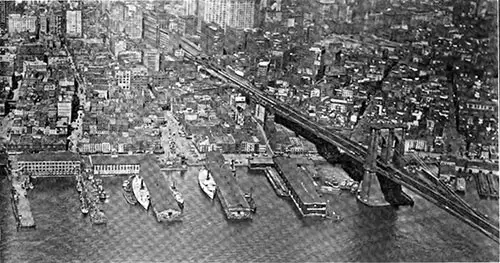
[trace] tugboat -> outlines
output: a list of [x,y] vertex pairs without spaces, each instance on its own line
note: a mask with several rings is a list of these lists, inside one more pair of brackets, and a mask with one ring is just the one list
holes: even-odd
[[203,168],[199,170],[198,180],[199,184],[204,193],[211,199],[213,200],[216,193],[217,186],[215,181],[214,181],[213,177],[207,169]]
[[82,214],[84,214],[85,215],[89,213],[89,207],[88,203],[84,197],[82,197],[81,200],[81,210]]
[[175,180],[174,182],[170,188],[172,191],[172,193],[180,209],[183,210],[184,208],[184,200],[182,195],[177,189],[175,185]]

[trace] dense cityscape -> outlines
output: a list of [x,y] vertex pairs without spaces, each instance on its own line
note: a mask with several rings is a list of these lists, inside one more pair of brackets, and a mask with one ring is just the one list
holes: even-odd
[[[0,0],[0,227],[0,262],[171,262],[214,261],[218,262],[391,261],[495,261],[499,260],[498,67],[498,1],[494,0],[149,0]],[[135,242],[148,236],[149,241]]]

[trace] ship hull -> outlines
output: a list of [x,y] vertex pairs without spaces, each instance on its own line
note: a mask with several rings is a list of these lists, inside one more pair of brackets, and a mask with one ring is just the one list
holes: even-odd
[[214,199],[216,192],[217,186],[212,176],[207,169],[201,169],[199,173],[198,178],[199,185],[203,192],[212,200]]
[[137,176],[135,176],[132,181],[132,188],[134,195],[138,202],[144,209],[148,210],[150,203],[150,196],[148,188],[147,188],[145,183],[142,178],[143,177]]

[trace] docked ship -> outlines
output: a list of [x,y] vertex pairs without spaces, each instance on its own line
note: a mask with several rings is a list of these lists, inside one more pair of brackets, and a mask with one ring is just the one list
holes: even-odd
[[138,175],[132,179],[132,189],[135,196],[138,202],[144,209],[148,210],[150,203],[150,194],[148,189],[142,177]]
[[125,199],[128,204],[133,205],[137,204],[137,199],[136,199],[132,190],[132,181],[133,177],[131,177],[123,182],[122,186],[124,191],[123,194],[123,195]]
[[84,214],[85,215],[89,213],[89,203],[86,198],[82,195],[81,198],[81,210],[82,214]]
[[203,168],[199,170],[198,180],[199,184],[204,193],[211,199],[213,200],[215,196],[217,188],[216,182],[215,181],[211,174],[207,169]]
[[184,200],[183,196],[178,190],[175,185],[174,183],[170,188],[172,192],[172,194],[178,205],[181,210],[185,209],[184,208]]
[[179,191],[172,191],[172,187],[163,175],[157,162],[149,156],[145,156],[143,162],[141,162],[141,166],[147,166],[149,169],[141,169],[141,173],[147,173],[143,177],[151,195],[150,201],[152,210],[156,218],[157,222],[168,222],[179,221],[181,220],[182,210],[179,205],[179,201],[182,201],[182,207],[184,203],[182,195],[173,193]]

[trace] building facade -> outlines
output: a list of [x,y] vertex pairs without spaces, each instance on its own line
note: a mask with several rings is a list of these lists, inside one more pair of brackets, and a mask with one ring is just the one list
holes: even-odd
[[68,152],[60,152],[58,153],[50,152],[50,154],[46,153],[30,154],[22,154],[18,156],[18,165],[23,172],[33,177],[44,176],[42,177],[63,176],[75,176],[80,174],[81,166],[81,161],[76,154]]
[[68,10],[66,13],[66,32],[67,36],[72,37],[82,37],[82,15],[80,10]]
[[200,9],[199,15],[205,23],[215,23],[219,25],[223,28],[229,27],[237,29],[253,28],[255,21],[254,22],[256,4],[254,0],[207,0],[199,3],[203,5]]
[[35,16],[25,16],[27,15],[22,16],[19,14],[10,14],[8,18],[8,30],[11,35],[17,33],[27,32],[31,33],[35,33],[36,29],[36,25],[37,17]]

